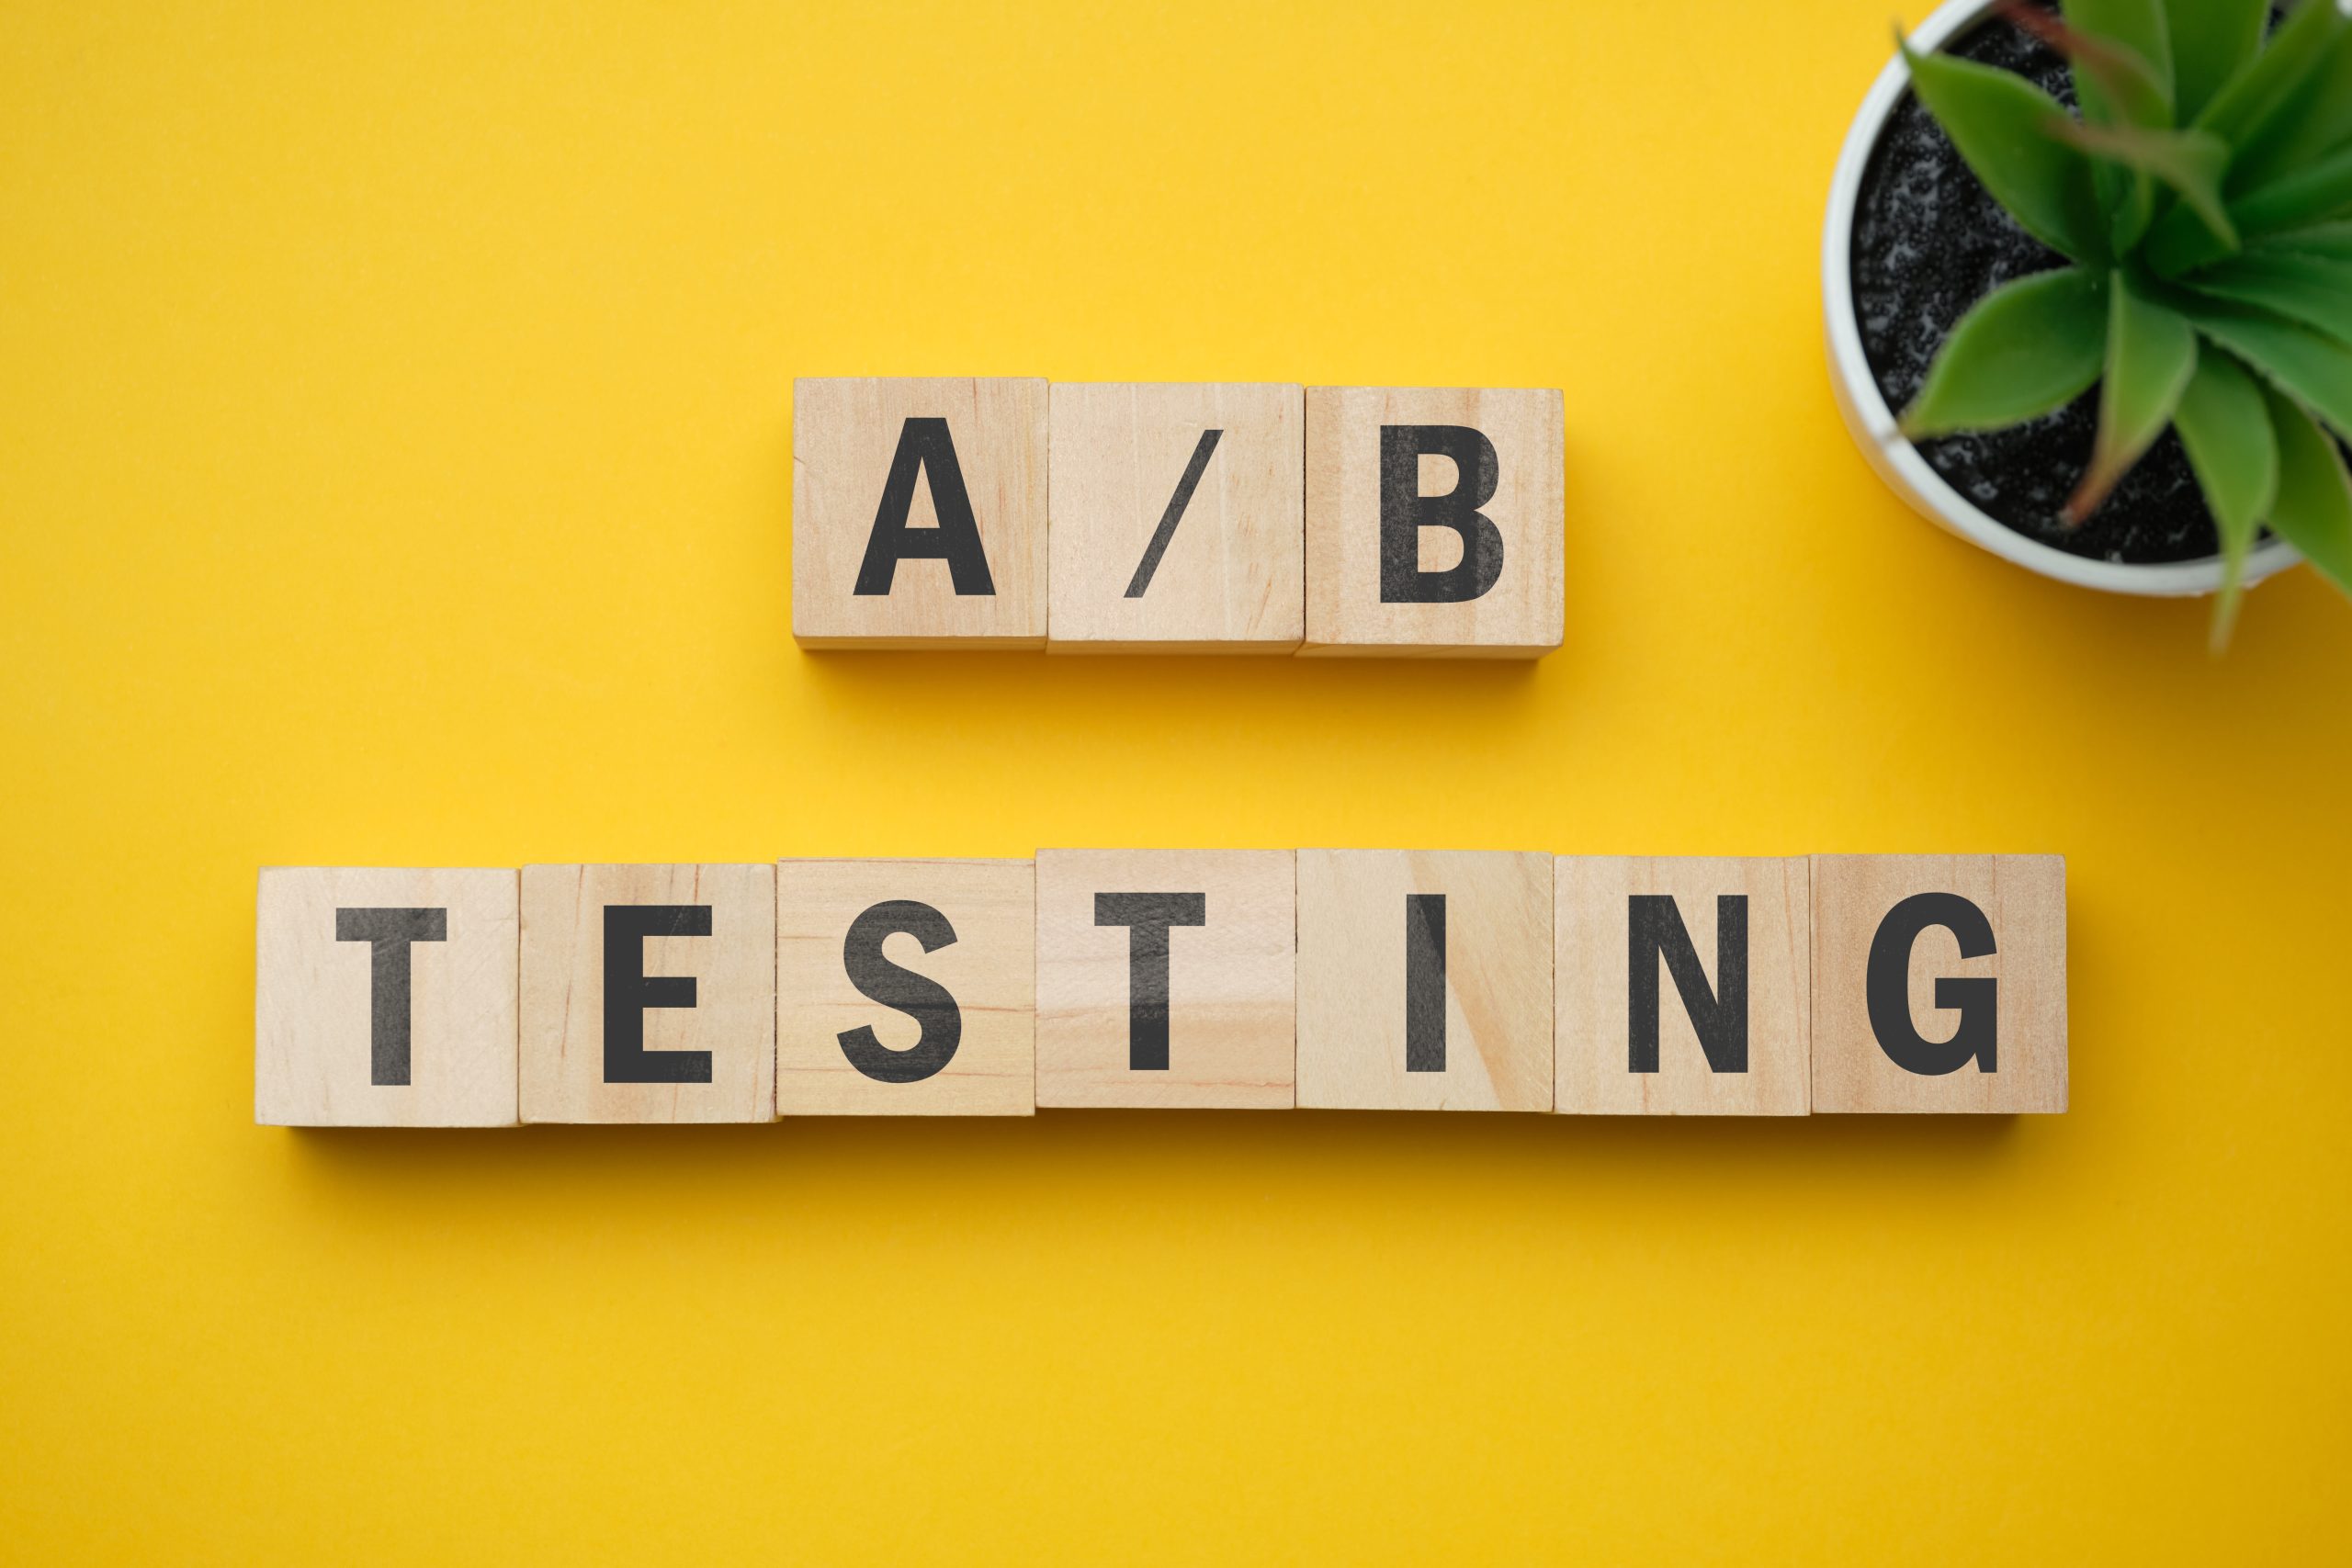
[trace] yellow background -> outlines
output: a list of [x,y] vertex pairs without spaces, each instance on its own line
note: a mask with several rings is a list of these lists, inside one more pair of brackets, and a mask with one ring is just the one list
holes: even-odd
[[[2117,601],[2044,582],[1930,529],[1871,478],[1834,416],[1820,350],[1817,227],[1838,141],[1889,43],[1877,4],[981,8],[13,4],[0,8],[0,1555],[17,1561],[1104,1561],[2312,1559],[2346,1551],[2346,874],[2352,872],[2352,611],[2303,571],[2255,592],[2234,653],[2208,660],[2201,606]],[[1501,1117],[1061,1113],[1022,1122],[398,1134],[268,1131],[250,1125],[253,881],[258,865],[1002,853],[1063,844],[1453,844],[1570,851],[2058,850],[2071,857],[2074,1112],[2063,1118],[1659,1124]],[[1566,647],[1533,667],[798,653],[787,637],[789,389],[794,375],[878,372],[1564,387],[1570,572]]]

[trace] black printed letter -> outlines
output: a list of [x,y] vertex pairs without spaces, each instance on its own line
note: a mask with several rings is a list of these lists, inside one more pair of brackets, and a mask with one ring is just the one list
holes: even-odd
[[1747,900],[1745,895],[1718,896],[1716,929],[1716,987],[1710,990],[1702,963],[1673,897],[1661,895],[1632,895],[1628,901],[1629,979],[1629,1070],[1635,1073],[1659,1072],[1659,959],[1665,960],[1712,1072],[1746,1073],[1748,1055],[1747,957]]
[[1410,1072],[1443,1072],[1446,1066],[1447,942],[1446,896],[1408,893],[1406,899],[1406,1071]]
[[[1494,586],[1503,567],[1504,545],[1498,527],[1477,509],[1492,499],[1500,479],[1496,448],[1484,434],[1471,427],[1442,425],[1383,425],[1380,453],[1381,596],[1383,603],[1461,603],[1479,598]],[[1425,573],[1419,567],[1420,529],[1444,527],[1461,536],[1463,555],[1453,568]],[[1425,453],[1450,457],[1458,472],[1454,490],[1442,495],[1424,496],[1419,493],[1419,459]]]
[[[954,592],[959,596],[992,596],[992,579],[946,420],[943,418],[908,418],[904,423],[866,549],[853,591],[854,596],[886,596],[891,592],[897,563],[903,559],[944,559],[948,562]],[[918,469],[927,474],[938,525],[934,528],[909,528]]]
[[339,942],[368,942],[371,948],[371,1085],[381,1087],[408,1086],[411,1081],[412,944],[420,942],[444,942],[447,938],[447,909],[435,908],[339,908],[336,912],[336,937]]
[[1872,940],[1866,973],[1866,1005],[1874,1035],[1885,1055],[1905,1070],[1923,1076],[1946,1076],[1973,1060],[1981,1073],[1997,1071],[1997,980],[1993,977],[1938,977],[1933,989],[1936,1008],[1960,1011],[1959,1026],[1948,1042],[1928,1042],[1918,1032],[1909,1010],[1908,965],[1913,946],[1925,929],[1939,925],[1954,933],[1963,960],[1995,953],[1995,932],[1981,908],[1966,898],[1950,893],[1924,893],[1903,899],[1883,919]]
[[1097,893],[1095,900],[1095,925],[1130,928],[1130,1071],[1167,1071],[1170,1066],[1170,929],[1179,926],[1197,927],[1205,925],[1205,893]]
[[845,1056],[859,1072],[882,1083],[918,1083],[947,1066],[960,1046],[961,1012],[952,994],[938,982],[898,965],[883,954],[884,940],[894,934],[913,935],[924,953],[933,952],[958,940],[951,923],[937,908],[914,900],[889,900],[869,907],[852,922],[844,941],[843,961],[850,981],[869,999],[910,1015],[922,1026],[916,1043],[902,1050],[884,1046],[870,1026],[863,1025],[837,1035]]
[[605,908],[604,955],[605,1080],[608,1083],[711,1083],[713,1064],[708,1051],[645,1051],[642,1010],[650,1008],[694,1008],[696,1002],[696,982],[692,976],[648,976],[643,974],[643,939],[655,936],[709,936],[713,928],[711,906],[611,905]]

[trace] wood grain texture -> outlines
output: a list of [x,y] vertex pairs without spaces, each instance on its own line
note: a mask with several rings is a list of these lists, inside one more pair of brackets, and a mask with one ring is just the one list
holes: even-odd
[[[775,1114],[775,866],[759,864],[531,865],[521,873],[521,1112],[526,1122],[736,1122],[773,1121]],[[705,906],[710,909],[710,934],[650,936],[641,942],[645,976],[692,976],[696,986],[692,1007],[649,1007],[642,1011],[644,1050],[708,1053],[709,1081],[703,1083],[610,1083],[605,1080],[605,931],[608,905]]]
[[[255,1122],[266,1124],[308,1126],[503,1126],[516,1122],[517,881],[512,869],[266,868],[259,875],[256,941]],[[407,1085],[373,1083],[373,965],[370,942],[339,940],[337,910],[345,908],[434,908],[443,910],[441,940],[413,942],[409,950]]]
[[[1294,1104],[1295,1045],[1295,857],[1290,851],[1042,851],[1037,854],[1037,1104],[1041,1107],[1081,1107],[1287,1109]],[[1097,894],[1199,893],[1205,922],[1169,932],[1168,1067],[1162,1071],[1130,1068],[1130,929],[1097,923]]]
[[[2064,1112],[2068,1102],[2064,858],[2047,855],[1813,856],[1813,1102],[1815,1112]],[[1953,893],[1973,904],[1988,920],[1997,951],[1988,956],[1962,960],[1953,932],[1927,928],[1911,946],[1906,974],[1910,1018],[1922,1039],[1949,1041],[1960,1022],[1955,1011],[1936,1005],[1939,977],[1986,976],[1997,981],[1997,1045],[1996,1071],[1971,1065],[1936,1077],[1907,1071],[1891,1059],[1877,1039],[1868,1010],[1866,979],[1870,953],[1882,919],[1905,897],[1925,893]]]
[[[805,647],[1033,649],[1043,645],[1047,619],[1047,406],[1046,382],[1034,378],[865,378],[796,379],[793,429],[793,621],[795,636]],[[945,419],[989,569],[992,594],[957,594],[945,562],[934,558],[900,561],[886,595],[860,596],[853,593],[906,421],[917,418]],[[910,526],[937,525],[928,472],[915,487]]]
[[[1564,629],[1563,396],[1557,389],[1319,388],[1306,389],[1306,616],[1303,654],[1535,658],[1559,646]],[[1495,446],[1498,481],[1492,499],[1478,509],[1494,524],[1505,545],[1502,569],[1493,586],[1479,598],[1453,604],[1383,603],[1380,580],[1381,429],[1389,424],[1460,425],[1480,430]],[[1421,529],[1419,566],[1432,571],[1452,567],[1463,555],[1458,537],[1447,529]],[[1442,458],[1424,457],[1420,465],[1421,491],[1432,495],[1452,491],[1460,477]]]
[[[1555,861],[1555,1110],[1564,1113],[1651,1115],[1803,1115],[1809,1110],[1811,931],[1808,859],[1562,856]],[[1718,901],[1726,896],[1744,899],[1746,1071],[1715,1071],[1709,1061],[1667,961],[1645,943],[1657,980],[1656,1071],[1634,1071],[1631,1064],[1631,899],[1641,896],[1671,897],[1713,998],[1724,997]]]
[[[1232,383],[1053,383],[1051,389],[1049,652],[1283,653],[1296,649],[1304,635],[1304,392],[1297,385]],[[1218,434],[1138,597],[1127,594],[1209,430]]]
[[[779,1114],[1027,1115],[1035,1112],[1035,886],[1033,863],[1025,860],[799,859],[777,864],[777,1102]],[[915,900],[939,912],[952,927],[953,940],[927,953],[915,934],[888,938],[884,957],[944,986],[956,1000],[960,1032],[953,1055],[933,1075],[910,1082],[884,1081],[854,1066],[842,1043],[842,1032],[867,1028],[884,1050],[910,1051],[923,1036],[922,1025],[906,1011],[873,1000],[855,986],[844,961],[844,943],[854,921],[878,904]]]
[[[1299,1103],[1303,1108],[1547,1111],[1553,1100],[1552,855],[1533,852],[1304,850],[1299,852]],[[1442,1070],[1408,1070],[1408,898],[1416,895],[1444,897],[1443,1065]]]

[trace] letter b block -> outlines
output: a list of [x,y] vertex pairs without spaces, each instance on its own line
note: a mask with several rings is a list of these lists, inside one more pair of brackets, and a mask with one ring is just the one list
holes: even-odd
[[763,864],[533,865],[521,875],[521,1111],[525,1122],[763,1122],[775,1119],[775,867]]
[[794,383],[793,621],[796,637],[808,647],[1036,648],[1044,644],[1047,612],[1047,384],[1030,378],[802,378]]
[[322,1126],[502,1126],[516,1121],[516,875],[512,870],[321,868],[266,868],[259,880],[256,964],[255,1121],[263,1124]]
[[1813,1100],[1815,1112],[2063,1112],[2067,1107],[2066,946],[2064,860],[2056,856],[1824,856],[1813,858]]
[[1304,653],[1311,655],[1435,655],[1535,658],[1561,644],[1563,628],[1563,399],[1556,389],[1313,388],[1306,390],[1306,608]]

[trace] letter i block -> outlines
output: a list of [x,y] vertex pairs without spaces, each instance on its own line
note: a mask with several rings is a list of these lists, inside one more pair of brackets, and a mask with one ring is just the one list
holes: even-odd
[[1306,613],[1303,652],[1311,655],[1430,655],[1536,658],[1561,644],[1564,620],[1563,399],[1557,389],[1310,388],[1306,392]]
[[1555,863],[1555,1109],[1563,1113],[1803,1115],[1811,1104],[1810,987],[1812,944],[1808,859],[1560,857]]
[[1538,852],[1325,851],[1299,852],[1299,1105],[1307,1109],[1549,1111],[1553,1104],[1553,856]]
[[1028,860],[786,860],[777,864],[777,1097],[779,1114],[1028,1115],[1035,1111],[1035,874]]
[[721,1122],[773,1121],[775,1114],[775,867],[763,864],[527,865],[521,874],[521,1113],[526,1122]]
[[263,1124],[320,1126],[503,1126],[516,1122],[517,878],[512,870],[462,869],[268,868],[259,878],[256,965],[255,1121]]
[[1044,644],[1047,612],[1047,384],[1035,378],[803,378],[794,383],[793,621],[796,637],[808,647],[1036,649]]
[[1298,385],[1055,383],[1051,388],[1051,605],[1048,649],[1056,652],[1288,653],[1300,646],[1304,625],[1304,400]]
[[1295,856],[1289,851],[1047,851],[1037,854],[1037,1103],[1039,1107],[1290,1108],[1294,1102],[1295,1044]]
[[2043,855],[1863,856],[1813,857],[1813,1102],[1815,1112],[2064,1112],[2068,1100],[2064,866],[2063,857]]

